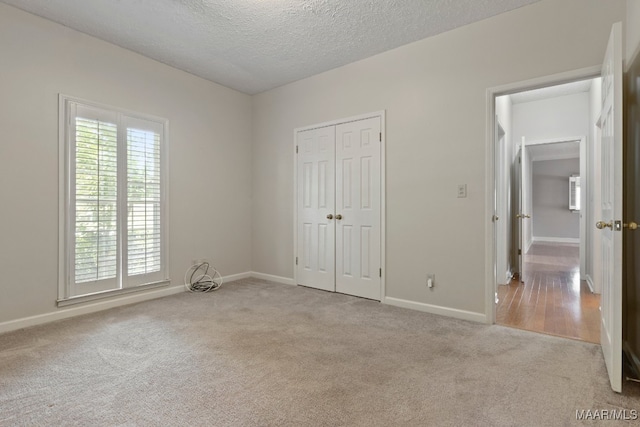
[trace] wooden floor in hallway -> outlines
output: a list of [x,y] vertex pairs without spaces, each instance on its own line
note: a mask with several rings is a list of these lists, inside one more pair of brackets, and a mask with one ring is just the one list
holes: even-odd
[[508,326],[596,343],[600,343],[600,295],[591,293],[585,281],[580,281],[579,268],[579,246],[572,244],[546,243],[534,243],[524,257],[524,284],[515,278],[509,284],[498,286],[498,302],[496,314],[496,323]]

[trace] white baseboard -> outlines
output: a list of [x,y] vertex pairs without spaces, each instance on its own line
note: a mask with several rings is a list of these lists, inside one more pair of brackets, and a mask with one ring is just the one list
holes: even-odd
[[290,285],[295,285],[294,279],[292,278],[288,278],[280,276],[273,275],[262,273],[252,271],[249,276],[259,279],[266,280],[279,283]]
[[591,276],[587,274],[585,279],[589,288],[592,293],[596,293],[595,290],[595,285]]
[[536,236],[532,238],[534,242],[555,243],[564,243],[579,244],[581,239],[577,238],[571,238],[549,237],[540,237]]
[[503,277],[502,281],[499,277],[500,277],[500,273],[497,274],[497,279],[498,285],[502,285],[509,284],[513,276],[513,273],[509,270],[508,270],[502,275]]
[[241,273],[224,276],[222,277],[223,281],[223,283],[226,283],[238,280],[245,279],[252,277],[251,273],[249,272],[245,272]]
[[506,273],[506,282],[507,284],[510,283],[514,276],[514,273],[512,269],[510,268],[509,268]]
[[390,297],[384,297],[383,303],[391,305],[420,311],[444,316],[481,323],[486,323],[486,318],[485,314],[439,306],[417,302]]
[[70,306],[69,308],[61,308],[54,312],[37,315],[13,320],[0,323],[0,333],[7,332],[59,320],[90,313],[101,311],[112,308],[163,297],[184,292],[185,290],[184,285],[178,285],[149,291],[130,294],[98,302],[94,302],[87,304]]

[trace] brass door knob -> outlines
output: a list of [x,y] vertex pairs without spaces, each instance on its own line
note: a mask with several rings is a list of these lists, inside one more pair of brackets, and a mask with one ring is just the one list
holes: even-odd
[[531,218],[531,216],[529,215],[524,215],[524,218]]
[[607,228],[607,227],[611,229],[613,228],[613,222],[611,221],[608,223],[603,222],[605,221],[598,221],[596,224],[596,228],[601,229]]
[[341,220],[342,219],[342,215],[341,214],[337,214],[336,217],[337,220]]
[[519,219],[523,218],[523,215],[519,214],[516,214],[516,218]]
[[333,218],[333,214],[328,214],[326,217],[327,219],[332,220]]
[[638,224],[632,221],[633,222],[628,223],[624,223],[624,228],[628,228],[630,230],[636,230],[638,228]]

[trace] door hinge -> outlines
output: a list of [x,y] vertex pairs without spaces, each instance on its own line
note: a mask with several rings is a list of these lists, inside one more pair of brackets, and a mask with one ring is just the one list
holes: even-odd
[[296,154],[298,154],[298,147],[296,144]]
[[522,255],[522,253],[521,249],[518,249],[518,255]]
[[382,270],[380,267],[379,272],[379,276],[381,279],[382,275]]
[[382,134],[380,131],[379,136],[379,141],[382,142]]
[[295,264],[298,265],[298,257],[296,257],[295,260]]

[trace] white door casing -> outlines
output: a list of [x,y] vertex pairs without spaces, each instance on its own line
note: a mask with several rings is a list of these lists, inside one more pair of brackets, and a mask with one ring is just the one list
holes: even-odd
[[335,291],[335,271],[334,267],[335,225],[333,218],[335,207],[335,127],[325,127],[298,132],[296,140],[298,149],[297,160],[297,270],[297,281],[308,286],[329,291]]
[[612,389],[618,392],[622,389],[622,223],[622,170],[623,166],[622,149],[622,107],[622,40],[621,23],[613,25],[602,68],[602,109],[598,125],[601,130],[601,217],[597,227],[601,229],[601,254],[602,276],[601,309],[601,345]]
[[381,162],[381,129],[380,117],[339,124],[336,128],[336,291],[342,293],[378,300],[382,300],[380,271],[381,247],[380,242],[381,208],[381,178],[379,173]]
[[496,244],[494,250],[494,256],[496,260],[495,270],[496,282],[497,285],[507,284],[510,278],[509,256],[507,240],[509,234],[506,227],[509,223],[507,219],[507,190],[505,173],[506,169],[505,165],[506,161],[506,134],[496,115],[495,122],[495,129],[494,134],[495,138],[494,153],[495,157],[494,166],[495,187],[494,208],[495,238]]
[[527,154],[525,137],[522,137],[520,148],[519,163],[519,198],[519,208],[516,217],[518,220],[518,231],[519,239],[518,258],[519,280],[524,283],[524,257],[526,250],[526,225],[525,220],[527,216],[525,212],[527,211],[526,200],[527,178]]
[[[492,219],[495,213],[494,204],[496,179],[494,175],[495,169],[494,165],[495,125],[496,108],[495,103],[496,98],[507,94],[556,85],[568,82],[593,78],[601,75],[601,65],[597,65],[532,79],[488,88],[486,92],[486,120],[485,157],[485,242],[487,249],[485,257],[485,301],[486,323],[491,324],[495,323],[495,295],[496,283],[494,273],[496,261],[494,248],[496,244],[494,232],[495,224]],[[514,221],[507,225],[513,230],[514,240],[512,246],[517,245],[517,228]],[[513,260],[512,268],[516,271],[517,261]],[[518,208],[516,199],[514,203],[513,210]],[[509,218],[509,222],[516,219]]]

